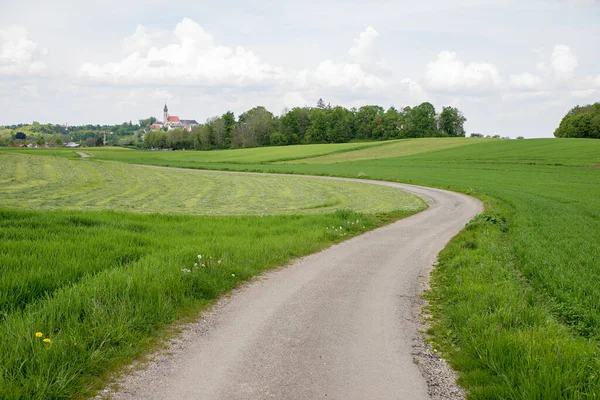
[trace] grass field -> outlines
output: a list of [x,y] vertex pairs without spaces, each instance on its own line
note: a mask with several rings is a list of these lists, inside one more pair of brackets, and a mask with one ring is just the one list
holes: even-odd
[[[481,143],[483,139],[459,138],[426,138],[422,139],[408,139],[390,142],[387,142],[381,146],[367,148],[345,153],[334,153],[322,156],[309,157],[298,160],[281,161],[287,163],[327,164],[360,160],[389,158],[431,152],[450,148],[466,146],[472,144]],[[491,141],[489,138],[485,141]]]
[[[441,255],[440,263],[432,278],[432,289],[428,296],[435,319],[431,331],[434,341],[460,372],[460,381],[469,391],[469,397],[475,399],[597,398],[600,394],[600,284],[600,213],[600,141],[577,139],[494,141],[483,140],[469,145],[390,158],[386,145],[372,149],[345,153],[333,164],[305,164],[299,159],[296,164],[247,164],[203,163],[201,167],[360,177],[422,184],[463,191],[482,198],[486,203],[486,212],[455,238]],[[368,152],[368,159],[363,159],[361,153]]]
[[78,158],[77,152],[84,152],[98,158],[105,160],[128,162],[133,159],[140,163],[169,166],[177,165],[183,167],[194,168],[200,163],[226,162],[231,163],[261,163],[282,161],[319,156],[380,146],[385,142],[364,142],[362,143],[319,144],[287,146],[279,147],[265,147],[246,149],[207,151],[179,151],[175,152],[165,151],[140,151],[115,147],[100,148],[60,149],[4,149],[0,150],[5,152],[16,151],[22,153]]
[[0,154],[0,207],[8,208],[76,210],[105,210],[158,213],[206,215],[236,215],[302,213],[324,213],[346,208],[359,212],[370,213],[419,208],[424,203],[416,197],[391,188],[348,182],[332,182],[298,177],[256,176],[151,168],[112,162],[100,162],[88,159],[72,160],[54,157],[38,157],[21,154]]
[[0,210],[0,365],[0,399],[40,399],[77,397],[91,393],[108,373],[148,349],[154,339],[163,333],[166,325],[185,315],[197,315],[197,310],[240,283],[262,271],[285,263],[292,258],[305,255],[394,219],[407,215],[407,211],[377,216],[360,214],[348,211],[306,216],[266,216],[210,217],[151,215],[108,212]]
[[[183,161],[177,153],[164,152],[156,164],[213,169],[228,169],[363,177],[428,185],[466,192],[483,199],[486,204],[486,212],[468,225],[440,255],[439,264],[432,277],[432,289],[427,295],[434,318],[430,331],[433,341],[460,373],[460,383],[467,388],[471,399],[518,399],[599,398],[600,392],[600,279],[600,179],[600,141],[577,139],[517,140],[482,140],[467,145],[451,146],[448,138],[438,145],[433,140],[415,141],[430,149],[426,151],[414,149],[402,154],[402,142],[386,143],[378,147],[336,154],[334,163],[318,164],[289,155],[297,164],[226,162],[228,155],[220,155],[219,162],[208,162],[203,153],[187,152]],[[126,151],[120,160],[132,163],[154,163],[147,152]],[[329,214],[301,218],[330,218]],[[102,152],[93,155],[102,159]],[[270,161],[282,161],[274,157]]]

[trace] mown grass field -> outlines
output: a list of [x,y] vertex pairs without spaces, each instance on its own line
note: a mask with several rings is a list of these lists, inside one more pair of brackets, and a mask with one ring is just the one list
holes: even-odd
[[359,212],[370,213],[419,208],[423,204],[418,198],[391,188],[348,182],[333,182],[295,177],[229,174],[147,167],[114,162],[95,161],[88,158],[75,160],[53,157],[39,157],[13,153],[0,154],[0,207],[43,210],[105,210],[156,213],[205,215],[239,215],[307,213],[324,213],[346,208]]
[[[405,152],[398,143],[371,149],[344,153],[332,164],[309,164],[299,160],[294,164],[254,164],[200,163],[203,168],[226,169],[363,177],[428,185],[466,192],[483,199],[487,210],[453,240],[440,256],[440,262],[432,277],[432,289],[428,294],[434,319],[430,332],[434,341],[460,373],[460,382],[474,399],[506,399],[595,398],[600,397],[600,245],[600,141],[577,139],[543,139],[537,140],[482,140],[472,144],[393,157],[395,151]],[[136,162],[131,152],[129,162]]]

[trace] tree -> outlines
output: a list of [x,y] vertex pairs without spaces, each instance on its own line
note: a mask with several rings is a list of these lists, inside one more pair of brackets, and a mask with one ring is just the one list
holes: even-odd
[[437,133],[436,114],[434,106],[430,102],[425,102],[411,109],[410,119],[412,124],[412,137],[431,137],[436,136]]
[[97,144],[97,138],[93,137],[88,137],[85,141],[85,146],[90,147],[95,147]]
[[563,118],[554,133],[554,137],[565,138],[600,138],[600,102],[584,106],[577,106],[571,109]]
[[144,147],[149,149],[156,148],[167,148],[167,135],[164,131],[158,130],[152,130],[154,131],[147,132],[144,137],[144,141],[143,143]]
[[399,138],[401,130],[402,122],[402,118],[400,113],[394,107],[390,107],[383,116],[383,139],[386,140],[390,139]]
[[250,147],[265,146],[269,144],[270,136],[276,129],[276,122],[272,113],[268,111],[265,107],[258,106],[240,115],[238,125],[242,125],[244,128],[239,133],[243,132],[244,138],[242,147]]
[[27,138],[28,137],[24,134],[26,133],[21,132],[17,132],[15,135],[15,139],[18,140],[26,140]]
[[326,106],[322,98],[319,98],[318,102],[317,100],[317,108],[321,109],[325,109],[326,107]]
[[304,139],[304,143],[323,143],[325,142],[328,130],[328,120],[327,115],[325,110],[320,108],[313,108],[310,112],[309,116],[311,123],[306,132]]
[[368,105],[359,108],[355,115],[355,125],[356,133],[355,137],[361,139],[382,139],[384,130],[383,127],[383,120],[384,110],[382,107],[374,105]]
[[311,124],[310,113],[310,109],[306,107],[296,107],[284,114],[280,119],[280,126],[281,132],[287,139],[289,144],[297,144],[303,141],[306,134],[306,132]]
[[146,119],[140,119],[139,121],[139,125],[142,129],[148,127],[156,122],[156,118],[154,117],[150,117]]
[[273,146],[282,146],[287,144],[287,141],[286,136],[279,132],[275,132],[271,134],[270,139],[270,144]]
[[439,116],[438,121],[438,127],[439,131],[442,136],[459,137],[464,137],[466,133],[464,129],[464,123],[466,120],[461,111],[456,108],[452,107],[443,107],[442,111]]
[[223,114],[222,118],[224,125],[223,144],[223,148],[231,148],[231,141],[234,133],[236,121],[235,119],[234,112],[229,111]]
[[328,120],[325,141],[329,143],[340,143],[347,142],[353,137],[353,122],[354,116],[352,112],[341,106],[336,106],[327,114]]

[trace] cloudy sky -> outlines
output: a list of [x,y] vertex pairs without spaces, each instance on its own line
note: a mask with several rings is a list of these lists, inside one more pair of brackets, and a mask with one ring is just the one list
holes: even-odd
[[402,107],[430,100],[437,108],[450,104],[464,111],[467,131],[506,136],[550,137],[563,115],[574,105],[600,101],[600,0],[455,0],[413,1],[393,0],[215,1],[191,0],[18,1],[0,0],[0,125],[35,121],[67,124],[114,123],[161,115],[165,100],[172,115],[200,121],[229,110],[239,113],[261,104],[277,115],[286,107],[314,105],[320,97],[332,105],[357,106],[368,104]]

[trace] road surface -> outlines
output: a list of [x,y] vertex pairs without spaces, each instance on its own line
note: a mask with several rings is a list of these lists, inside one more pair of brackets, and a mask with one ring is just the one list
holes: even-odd
[[421,213],[351,239],[319,253],[305,257],[284,268],[266,274],[223,299],[183,333],[182,339],[171,347],[168,354],[159,355],[144,368],[135,370],[124,377],[110,394],[114,399],[245,399],[412,399],[429,399],[427,382],[410,354],[419,326],[414,317],[414,305],[438,253],[482,208],[481,202],[465,195],[436,189],[385,182],[370,181],[370,183],[395,187],[418,195],[429,203],[429,208]]

